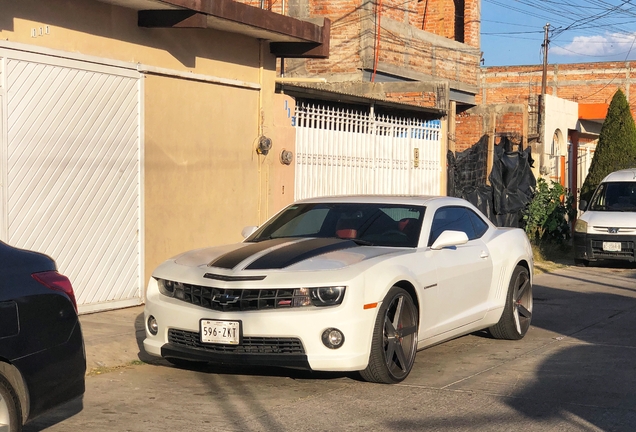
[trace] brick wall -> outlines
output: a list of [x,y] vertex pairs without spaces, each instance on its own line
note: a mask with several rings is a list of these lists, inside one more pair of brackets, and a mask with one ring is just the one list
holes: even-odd
[[464,112],[456,115],[455,144],[455,152],[461,152],[471,147],[477,143],[486,132],[485,130],[483,114],[473,114],[469,112]]
[[437,97],[436,93],[432,92],[388,92],[384,95],[386,99],[391,101],[410,104],[425,107],[437,107]]
[[[580,103],[610,103],[615,92],[620,88],[627,96],[633,115],[636,115],[636,89],[630,84],[636,84],[636,62],[602,62],[598,63],[559,64],[548,66],[546,93],[568,100]],[[542,69],[541,65],[527,66],[489,67],[481,68],[480,84],[481,90],[477,97],[477,103],[493,104],[498,103],[527,103],[528,97],[540,94],[541,90]]]
[[[457,114],[456,118],[455,135],[455,151],[460,152],[472,147],[485,135],[490,134],[494,131],[495,135],[495,141],[497,144],[501,136],[506,136],[515,144],[520,144],[527,134],[524,122],[524,114],[525,106],[518,104],[513,105],[494,105],[477,107]],[[492,123],[494,119],[494,126]]]
[[[299,18],[312,18],[325,17],[331,19],[330,59],[285,59],[285,75],[289,77],[325,77],[329,82],[359,81],[363,79],[363,70],[372,71],[377,50],[379,72],[421,80],[427,80],[431,77],[477,86],[479,59],[479,0],[287,0],[286,13]],[[282,1],[274,0],[264,0],[262,6],[280,14]],[[238,0],[260,8],[260,0]],[[453,44],[433,35],[461,42],[466,38],[466,43]],[[377,42],[378,20],[380,24],[379,46]]]

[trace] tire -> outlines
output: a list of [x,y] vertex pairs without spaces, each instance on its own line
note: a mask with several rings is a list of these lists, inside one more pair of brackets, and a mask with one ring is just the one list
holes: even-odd
[[165,359],[170,363],[175,366],[182,369],[193,369],[195,370],[205,368],[209,363],[207,362],[182,359],[180,358],[166,357]]
[[0,375],[0,429],[8,427],[8,429],[2,429],[10,432],[18,432],[22,431],[22,412],[18,396],[10,384]]
[[528,270],[522,266],[517,266],[514,271],[511,278],[506,299],[506,303],[501,318],[497,324],[489,328],[491,335],[495,338],[499,339],[518,340],[523,338],[530,326],[533,306],[532,287]]
[[388,292],[379,309],[374,328],[368,366],[360,374],[363,379],[370,382],[390,384],[402,382],[408,375],[414,364],[417,348],[418,312],[412,298],[408,292],[401,288],[394,286]]

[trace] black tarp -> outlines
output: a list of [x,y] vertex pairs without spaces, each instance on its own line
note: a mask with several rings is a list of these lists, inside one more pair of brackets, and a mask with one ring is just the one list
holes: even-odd
[[492,171],[488,177],[491,185],[486,185],[487,155],[487,145],[488,139],[485,135],[475,146],[454,156],[450,151],[448,157],[448,195],[463,198],[470,202],[483,212],[490,220],[498,226],[513,227],[522,227],[522,213],[532,199],[536,185],[536,180],[531,170],[533,162],[529,148],[517,151],[511,151],[512,144],[506,137],[502,138],[500,144],[495,146]]

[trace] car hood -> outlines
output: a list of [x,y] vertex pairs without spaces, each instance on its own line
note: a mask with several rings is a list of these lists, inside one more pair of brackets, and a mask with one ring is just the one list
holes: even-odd
[[579,218],[588,223],[588,227],[601,227],[624,228],[636,229],[636,212],[599,211],[587,211]]
[[253,270],[278,270],[305,271],[339,269],[379,256],[398,253],[407,253],[411,249],[373,246],[361,246],[350,240],[331,238],[280,238],[251,243],[244,243],[196,250],[184,253],[173,260],[177,264],[189,267],[203,267],[225,274]]

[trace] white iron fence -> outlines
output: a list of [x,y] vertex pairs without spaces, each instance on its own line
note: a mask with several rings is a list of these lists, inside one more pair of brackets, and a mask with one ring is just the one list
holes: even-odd
[[425,194],[438,195],[440,191],[441,161],[441,124],[440,120],[424,121],[419,119],[377,115],[373,111],[367,112],[343,108],[338,108],[299,102],[296,108],[296,166],[295,199],[346,194]]

